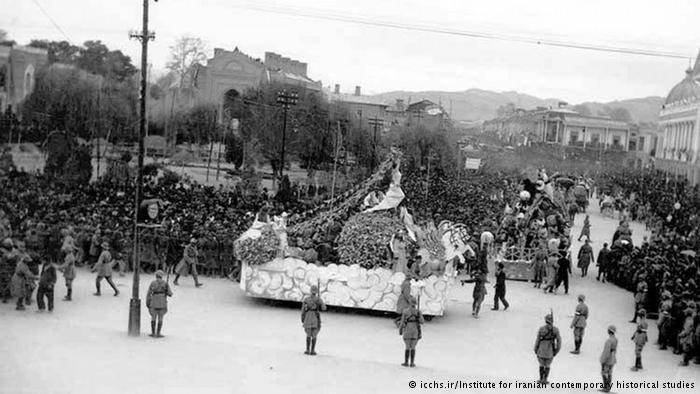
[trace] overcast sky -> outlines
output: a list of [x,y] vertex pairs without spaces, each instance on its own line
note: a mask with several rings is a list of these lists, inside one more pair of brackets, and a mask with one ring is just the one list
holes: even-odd
[[[237,46],[250,56],[263,58],[265,51],[272,51],[309,63],[309,76],[328,86],[339,83],[343,91],[351,92],[359,84],[367,94],[395,90],[440,90],[455,91],[477,88],[499,91],[516,91],[544,98],[555,97],[574,103],[585,101],[602,101],[654,95],[665,96],[673,85],[683,78],[689,60],[617,54],[551,47],[355,24],[263,12],[244,7],[251,4],[268,8],[293,8],[305,12],[349,15],[359,18],[482,32],[680,53],[694,58],[700,48],[700,29],[697,24],[700,13],[700,0],[653,1],[645,0],[554,0],[422,1],[404,0],[286,1],[264,0],[254,2],[241,0],[162,0],[150,3],[150,25],[157,37],[148,49],[153,69],[164,69],[170,47],[177,37],[187,34],[200,37],[207,42],[209,57],[216,46],[231,49]],[[128,40],[128,32],[141,26],[142,0],[0,0],[0,27],[21,45],[33,38],[66,39],[36,4],[40,4],[75,44],[96,38],[129,54],[136,65],[140,64],[139,42]]]

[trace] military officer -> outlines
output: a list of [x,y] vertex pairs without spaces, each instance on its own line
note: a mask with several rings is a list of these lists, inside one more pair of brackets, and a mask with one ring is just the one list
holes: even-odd
[[575,349],[569,353],[575,354],[579,354],[585,328],[587,323],[587,319],[589,314],[589,310],[585,302],[585,295],[581,294],[578,297],[578,304],[575,311],[575,314],[570,327],[573,328],[574,339]]
[[673,306],[672,299],[672,294],[667,290],[662,293],[662,301],[659,310],[659,317],[657,321],[658,333],[658,343],[660,347],[660,350],[666,350],[670,340],[671,316],[670,314]]
[[326,306],[318,294],[319,290],[317,285],[312,285],[310,290],[311,294],[303,300],[302,307],[301,320],[306,333],[306,349],[305,354],[310,355],[316,355],[315,348],[318,334],[321,327],[321,323],[320,312],[326,310]]
[[161,332],[164,316],[167,312],[167,297],[172,297],[173,294],[167,282],[163,280],[164,272],[161,270],[157,270],[155,274],[156,278],[150,285],[147,292],[146,305],[151,316],[151,337],[155,337],[162,338]]
[[637,371],[643,369],[642,362],[642,351],[647,341],[647,334],[648,324],[646,320],[646,312],[644,309],[640,309],[637,315],[638,317],[637,328],[635,332],[631,338],[635,344],[635,366],[630,369],[633,371]]
[[603,388],[598,391],[609,393],[612,386],[612,371],[616,361],[616,350],[618,342],[615,335],[616,331],[616,327],[614,325],[610,325],[607,330],[609,336],[604,345],[603,351],[600,357],[601,369],[601,373],[603,381]]
[[63,272],[63,274],[65,281],[65,285],[67,289],[67,293],[63,300],[68,301],[72,301],[72,283],[76,276],[75,271],[75,264],[76,260],[74,250],[73,248],[67,248],[63,251],[65,252],[64,263],[58,269]]
[[549,384],[547,380],[550,371],[550,367],[552,360],[558,353],[561,347],[561,338],[558,328],[553,325],[553,315],[548,313],[545,317],[545,325],[541,327],[538,331],[534,348],[534,351],[538,358],[540,378],[537,382],[543,385]]
[[175,268],[176,276],[173,283],[178,286],[178,281],[181,275],[187,275],[188,272],[191,271],[196,287],[201,287],[203,284],[198,281],[198,276],[197,269],[199,253],[197,249],[197,239],[191,237],[189,244],[184,249],[182,259]]
[[417,308],[417,303],[415,297],[411,296],[409,298],[409,306],[403,311],[399,328],[399,334],[403,336],[405,347],[404,362],[401,366],[405,366],[415,367],[415,350],[417,343],[422,337],[422,325],[425,321],[423,315]]

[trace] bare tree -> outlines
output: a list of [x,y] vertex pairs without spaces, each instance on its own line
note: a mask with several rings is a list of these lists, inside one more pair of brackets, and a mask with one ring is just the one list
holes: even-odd
[[183,91],[186,74],[197,64],[201,64],[206,60],[205,47],[205,43],[201,38],[188,36],[183,36],[176,41],[174,45],[170,47],[170,61],[166,64],[168,68],[179,77],[179,90]]

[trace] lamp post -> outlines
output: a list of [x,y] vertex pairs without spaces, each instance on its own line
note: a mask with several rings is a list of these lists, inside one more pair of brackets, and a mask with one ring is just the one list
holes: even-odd
[[284,158],[285,154],[286,136],[287,114],[290,107],[297,104],[298,100],[298,94],[294,92],[289,92],[289,94],[286,90],[282,90],[284,91],[278,92],[277,103],[281,105],[284,109],[284,113],[282,135],[281,161],[280,174],[280,182],[282,181],[285,163]]
[[133,253],[134,271],[132,289],[132,297],[130,301],[129,313],[128,332],[130,336],[140,336],[140,324],[141,306],[139,296],[139,278],[140,270],[139,245],[139,236],[138,213],[139,211],[143,180],[144,140],[147,126],[146,119],[147,81],[148,65],[147,61],[148,47],[148,41],[155,39],[155,33],[148,30],[148,12],[149,0],[143,0],[143,26],[141,32],[134,32],[130,33],[130,38],[140,39],[142,45],[141,62],[141,86],[140,109],[140,118],[138,142],[138,171],[135,194],[134,205],[134,230]]

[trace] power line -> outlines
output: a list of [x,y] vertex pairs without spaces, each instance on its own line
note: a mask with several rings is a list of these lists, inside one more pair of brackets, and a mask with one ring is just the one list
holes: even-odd
[[67,39],[70,44],[74,44],[70,38],[65,32],[50,15],[41,5],[38,1],[39,0],[32,0],[34,3],[41,11],[50,21],[57,30]]
[[604,52],[657,57],[684,59],[693,59],[693,56],[672,52],[649,50],[640,48],[608,46],[570,41],[563,41],[512,35],[455,29],[424,25],[410,24],[386,20],[376,20],[362,17],[341,15],[319,10],[305,10],[249,4],[233,4],[234,7],[255,11],[285,15],[297,16],[307,18],[342,22],[412,31],[416,31],[466,37],[524,43],[529,44]]

